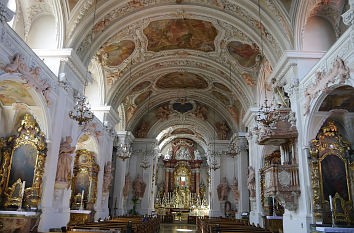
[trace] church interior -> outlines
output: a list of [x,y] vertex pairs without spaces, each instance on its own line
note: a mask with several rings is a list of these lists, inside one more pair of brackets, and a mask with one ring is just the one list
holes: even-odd
[[62,0],[0,0],[0,233],[34,232],[92,232],[141,233],[194,232],[202,233],[245,232],[305,233],[310,232],[354,232],[354,72],[354,10],[354,0]]

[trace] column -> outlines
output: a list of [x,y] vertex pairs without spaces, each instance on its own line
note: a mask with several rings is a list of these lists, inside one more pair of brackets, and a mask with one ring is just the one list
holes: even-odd
[[199,196],[199,193],[200,189],[199,191],[200,185],[200,170],[198,167],[195,172],[196,178],[196,188],[195,192],[196,190],[196,195]]
[[[116,214],[120,216],[126,214],[127,211],[125,203],[126,201],[123,195],[123,188],[125,184],[125,179],[126,175],[128,172],[128,165],[130,160],[129,158],[124,160],[120,159],[122,158],[117,157],[116,160],[115,174],[114,181],[113,201],[114,205],[117,203],[117,212],[113,214],[116,215]],[[121,131],[117,133],[118,135],[118,142],[116,146],[119,147],[120,144],[126,144],[131,145],[132,141],[134,140],[134,136],[128,131]],[[133,177],[130,177],[132,182]],[[112,207],[115,208],[115,206]]]
[[170,173],[169,168],[165,168],[165,195],[167,195],[169,191],[169,181]]
[[[209,193],[210,191],[210,207],[209,216],[212,217],[217,217],[222,215],[221,211],[220,204],[217,193],[217,187],[220,182],[220,168],[215,170],[211,169],[210,180],[211,181],[210,188]],[[220,157],[216,157],[215,160],[216,160],[219,165],[220,163]]]
[[241,213],[244,212],[248,212],[249,210],[249,192],[247,188],[248,169],[248,153],[246,150],[242,150],[238,156],[237,161],[237,166],[238,188],[240,196],[239,195],[238,206],[237,218],[241,218]]

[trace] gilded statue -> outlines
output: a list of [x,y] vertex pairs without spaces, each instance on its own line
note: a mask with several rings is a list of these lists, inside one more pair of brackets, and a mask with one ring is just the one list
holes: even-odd
[[227,201],[228,199],[228,193],[229,195],[230,188],[227,181],[226,177],[223,177],[223,178],[221,182],[217,187],[218,198],[220,202]]
[[128,171],[128,173],[125,177],[125,182],[122,192],[123,190],[123,195],[124,199],[127,199],[129,191],[130,191],[131,183],[130,177],[130,173]]
[[66,139],[60,146],[58,161],[56,177],[56,182],[58,182],[67,183],[69,187],[70,186],[71,174],[71,170],[72,158],[71,154],[73,154],[76,148],[71,146],[72,140],[71,136],[67,136]]
[[253,167],[249,166],[248,169],[249,170],[248,174],[248,178],[247,182],[248,184],[248,189],[250,192],[250,198],[255,198],[256,196],[256,185],[255,176],[255,172]]
[[146,185],[143,180],[140,174],[139,174],[135,180],[133,182],[133,190],[134,198],[141,199],[143,198],[145,191]]
[[109,193],[109,189],[111,185],[111,182],[113,178],[112,174],[112,170],[113,170],[111,166],[111,162],[109,161],[108,161],[104,168],[103,185],[103,193]]

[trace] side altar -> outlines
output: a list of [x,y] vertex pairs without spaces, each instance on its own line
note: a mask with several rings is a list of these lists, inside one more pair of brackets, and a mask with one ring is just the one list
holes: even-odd
[[15,232],[28,232],[34,229],[38,226],[39,220],[41,214],[40,210],[40,205],[42,190],[42,180],[47,151],[46,139],[35,119],[30,114],[25,114],[20,122],[16,135],[0,139],[0,194],[0,232],[4,232],[8,233]]

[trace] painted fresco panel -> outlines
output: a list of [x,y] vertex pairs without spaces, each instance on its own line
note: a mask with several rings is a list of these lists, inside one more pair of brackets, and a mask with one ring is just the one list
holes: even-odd
[[214,41],[217,35],[217,31],[211,22],[193,19],[171,19],[169,20],[160,20],[152,22],[144,29],[144,33],[148,40],[148,50],[151,51],[157,52],[165,50],[180,49],[189,49],[202,51],[207,52],[214,51],[215,49]]

